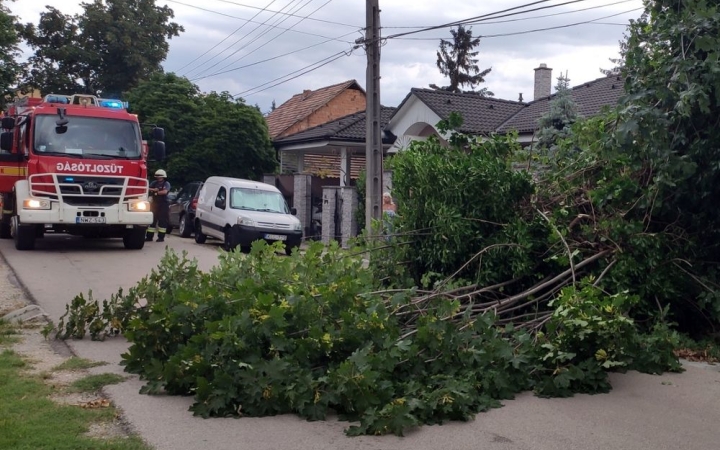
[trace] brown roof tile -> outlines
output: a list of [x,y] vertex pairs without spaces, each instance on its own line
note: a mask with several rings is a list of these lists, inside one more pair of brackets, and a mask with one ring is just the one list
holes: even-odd
[[315,111],[325,105],[342,92],[350,88],[357,89],[364,92],[356,80],[350,80],[342,83],[324,87],[316,90],[307,90],[302,93],[297,94],[270,113],[266,118],[271,139],[274,139],[297,122],[307,117]]

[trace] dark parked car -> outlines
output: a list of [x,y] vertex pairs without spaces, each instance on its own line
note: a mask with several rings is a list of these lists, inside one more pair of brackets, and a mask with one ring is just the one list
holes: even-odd
[[194,231],[193,227],[199,192],[204,182],[197,181],[186,184],[174,197],[170,199],[170,215],[169,220],[171,229],[177,229],[179,235],[186,238],[191,236]]

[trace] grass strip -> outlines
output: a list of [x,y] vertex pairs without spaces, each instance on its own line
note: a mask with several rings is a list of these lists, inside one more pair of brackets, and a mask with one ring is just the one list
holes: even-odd
[[8,349],[0,353],[0,449],[7,450],[150,450],[141,440],[135,437],[107,440],[95,439],[84,435],[92,422],[112,421],[116,413],[115,408],[87,409],[65,405],[59,405],[48,398],[52,389],[36,377],[30,376],[22,372],[25,362],[16,354]]
[[74,392],[97,392],[103,387],[108,385],[117,384],[125,380],[127,378],[120,375],[109,373],[105,373],[101,374],[97,374],[89,375],[72,383],[69,389]]
[[79,370],[83,370],[95,367],[106,365],[107,363],[103,361],[94,361],[74,356],[73,356],[54,368],[53,370],[60,371],[66,370],[68,371]]

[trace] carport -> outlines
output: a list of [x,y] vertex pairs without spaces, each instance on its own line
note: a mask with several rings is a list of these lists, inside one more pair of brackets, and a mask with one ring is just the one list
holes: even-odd
[[[355,212],[357,208],[357,192],[355,184],[358,176],[365,166],[365,142],[366,128],[365,111],[346,116],[283,138],[277,139],[274,144],[282,162],[284,158],[294,162],[293,204],[307,236],[312,235],[311,228],[313,209],[319,205],[322,210],[322,240],[327,243],[332,239],[340,240],[344,244],[358,233]],[[394,108],[382,107],[382,126],[385,126],[395,110]],[[384,132],[383,139],[384,150],[387,151],[396,139],[391,133]],[[264,182],[277,183],[268,176]]]

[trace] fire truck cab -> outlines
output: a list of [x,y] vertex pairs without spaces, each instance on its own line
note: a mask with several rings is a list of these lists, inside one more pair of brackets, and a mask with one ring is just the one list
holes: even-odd
[[[144,245],[145,230],[152,222],[148,192],[147,165],[147,143],[143,141],[137,116],[127,111],[128,105],[118,100],[100,98],[90,95],[50,95],[41,98],[23,98],[10,105],[2,119],[0,139],[0,200],[2,204],[0,219],[0,238],[13,238],[17,250],[34,249],[36,239],[43,237],[46,229],[88,237],[121,237],[127,249],[141,249]],[[153,156],[159,160],[165,159],[164,130],[155,127],[152,131]]]

